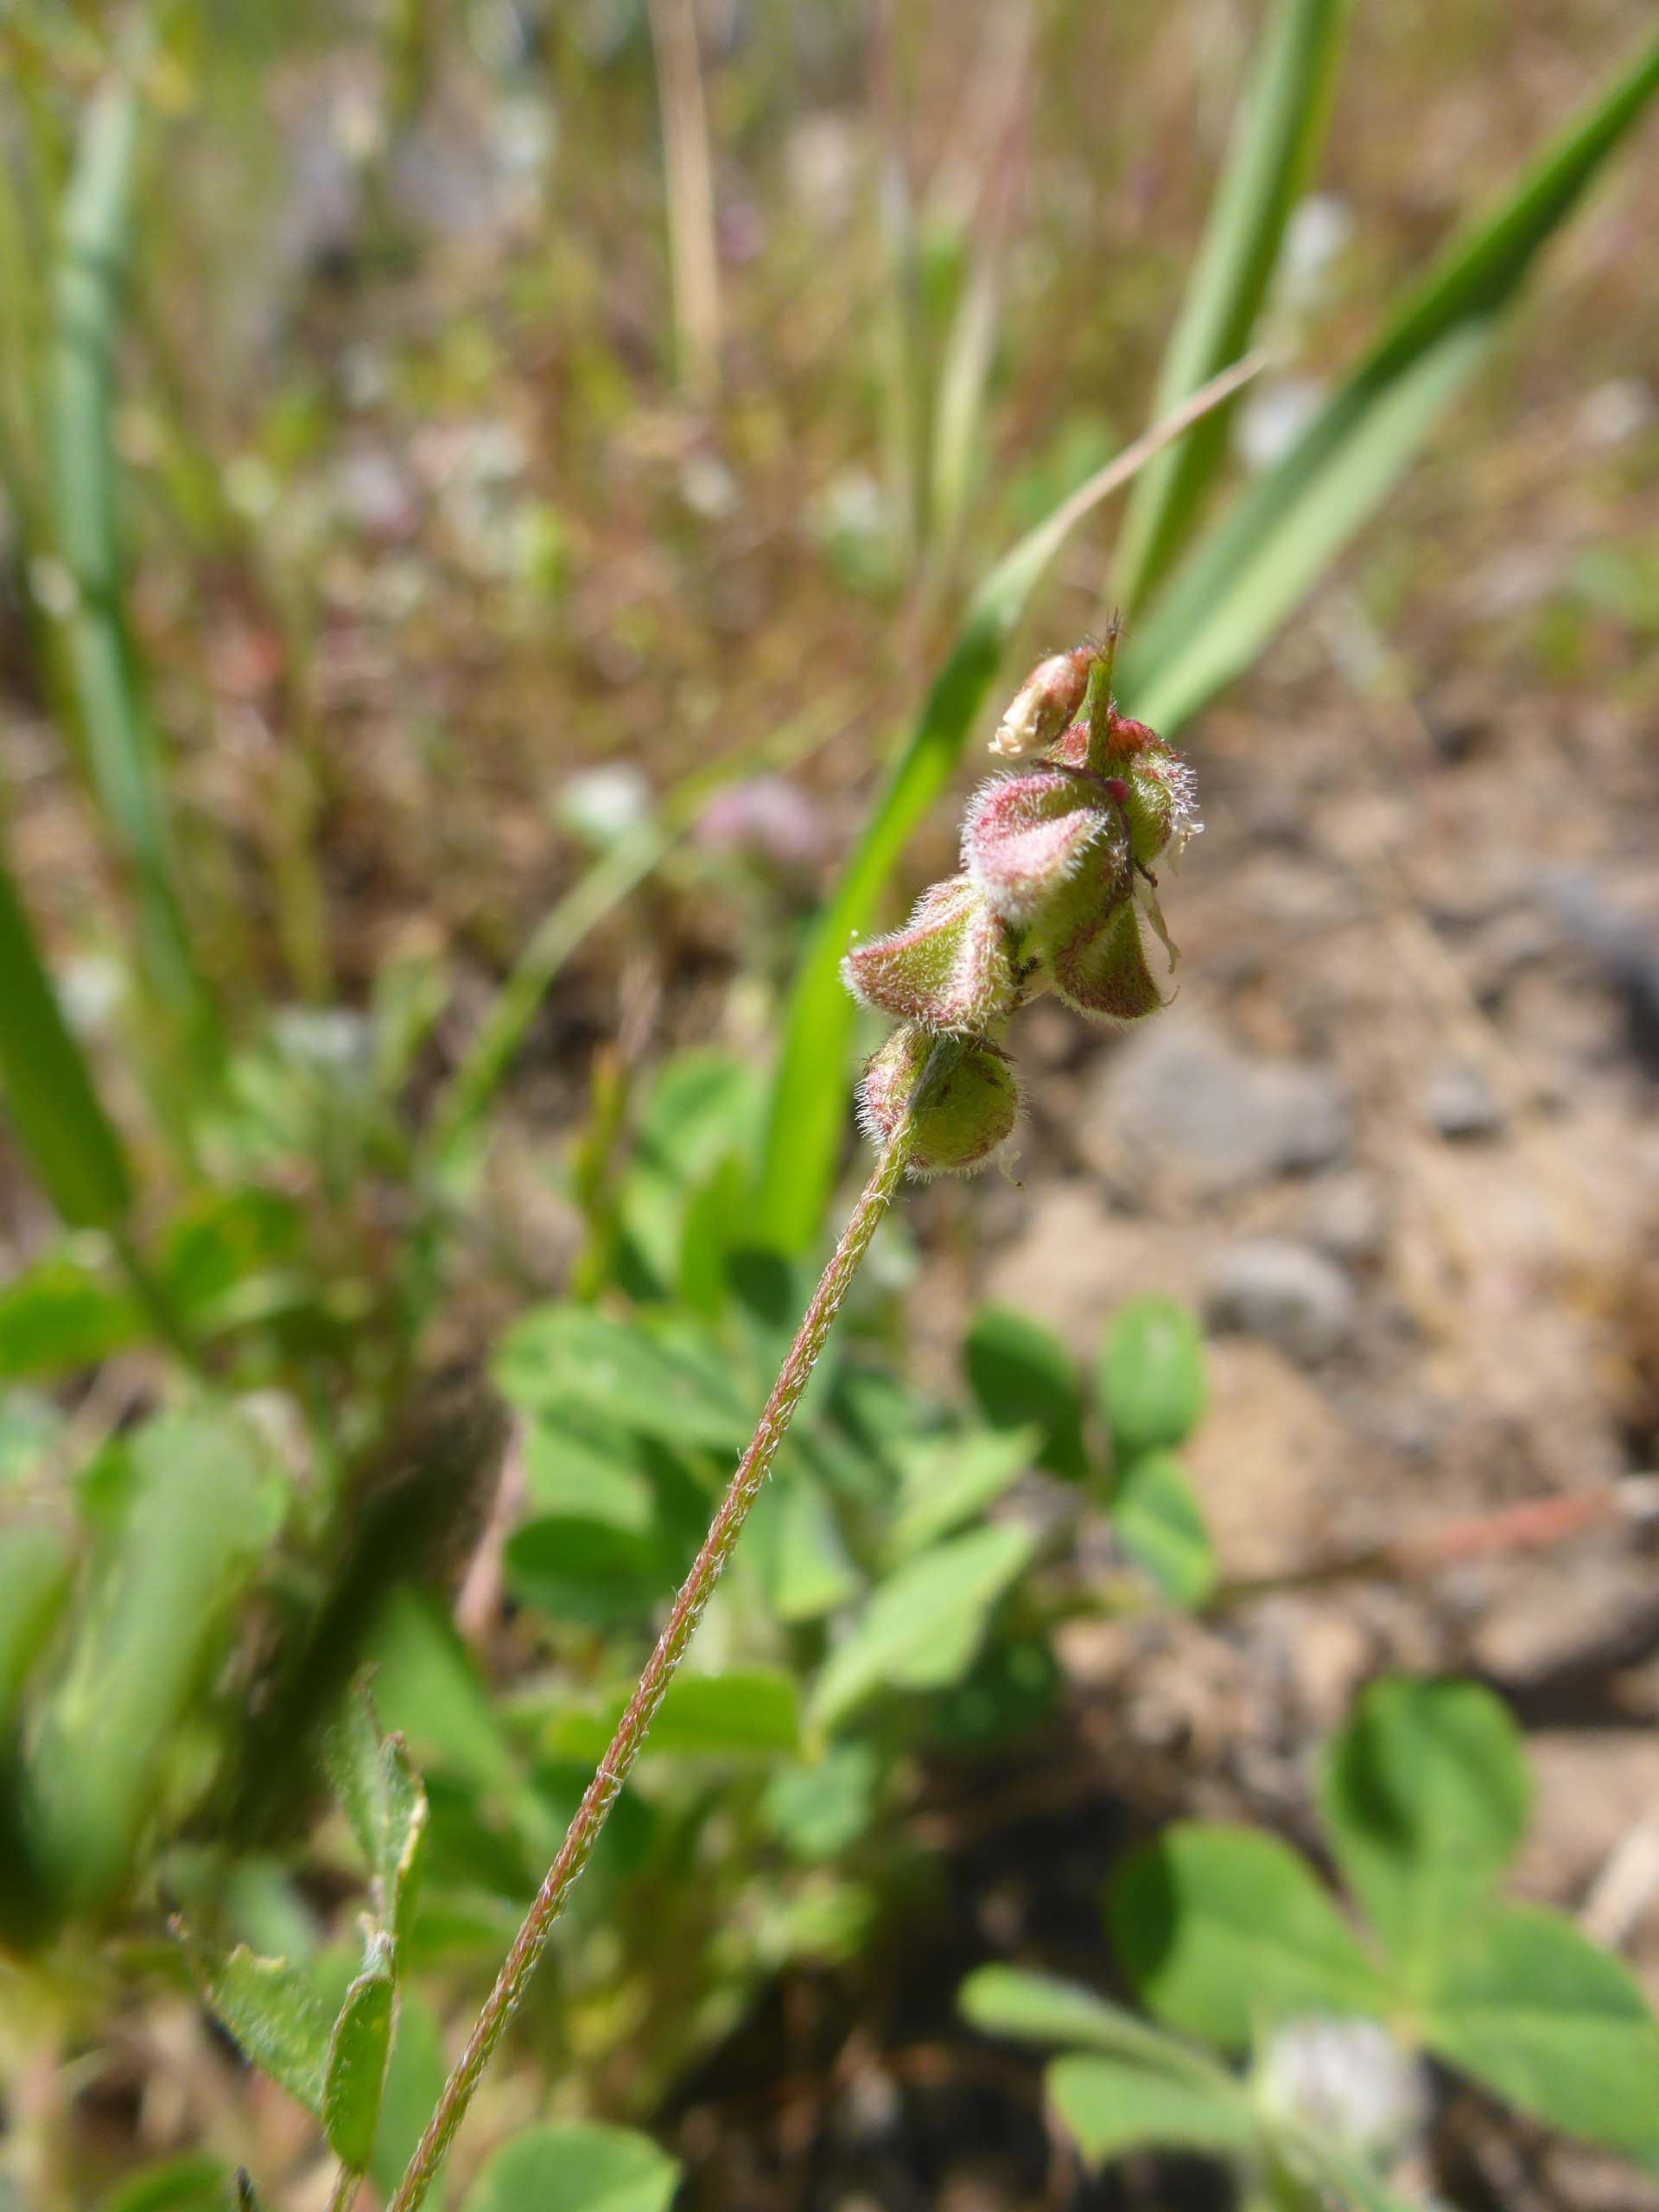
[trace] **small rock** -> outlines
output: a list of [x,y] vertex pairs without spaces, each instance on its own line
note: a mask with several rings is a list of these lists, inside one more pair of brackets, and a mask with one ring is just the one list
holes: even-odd
[[1383,1192],[1373,1178],[1357,1171],[1320,1179],[1311,1189],[1301,1211],[1301,1230],[1306,1240],[1332,1258],[1347,1265],[1376,1260],[1384,1249],[1388,1224],[1388,1210]]
[[1284,1174],[1321,1168],[1342,1158],[1349,1143],[1350,1117],[1344,1092],[1334,1073],[1315,1065],[1253,1056],[1237,1050],[1217,1028],[1198,1018],[1163,1017],[1113,1055],[1086,1099],[1077,1139],[1089,1164],[1105,1173],[1121,1169],[1126,1155],[1166,1169],[1208,1193],[1242,1189]]
[[1659,1077],[1659,931],[1653,920],[1609,899],[1594,876],[1586,872],[1570,872],[1559,876],[1550,887],[1551,904],[1570,936],[1598,962],[1624,1001],[1630,1050],[1649,1074]]
[[1309,1247],[1281,1240],[1263,1238],[1244,1242],[1228,1249],[1211,1272],[1205,1309],[1213,1325],[1268,1340],[1301,1365],[1315,1365],[1344,1347],[1352,1338],[1357,1319],[1357,1299],[1350,1280],[1332,1261]]
[[1477,1141],[1500,1133],[1504,1122],[1503,1109],[1481,1071],[1468,1062],[1454,1061],[1443,1064],[1430,1077],[1422,1093],[1421,1108],[1424,1118],[1439,1135],[1450,1141]]

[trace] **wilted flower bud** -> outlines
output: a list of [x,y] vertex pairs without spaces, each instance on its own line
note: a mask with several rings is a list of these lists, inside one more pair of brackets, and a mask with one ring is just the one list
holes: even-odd
[[1039,950],[1046,973],[1058,996],[1076,1010],[1095,1019],[1121,1024],[1138,1020],[1160,1009],[1166,1002],[1147,964],[1135,899],[1124,890],[1116,899],[1068,897],[1042,926]]
[[[911,1174],[925,1179],[939,1173],[970,1172],[987,1163],[1013,1133],[1019,1116],[1019,1083],[1007,1056],[984,1040],[947,1047],[951,1058],[916,1109],[908,1166]],[[859,1124],[871,1141],[883,1147],[897,1131],[937,1041],[926,1030],[907,1023],[896,1030],[868,1064],[859,1092]]]
[[852,949],[842,961],[842,976],[852,993],[866,1004],[937,1031],[978,1029],[1007,1014],[1014,1001],[1016,982],[1007,925],[966,876],[957,876],[925,892],[903,929]]
[[1033,921],[1059,891],[1077,876],[1087,855],[1096,846],[1116,846],[1122,864],[1122,829],[1118,812],[1103,784],[1065,767],[1051,767],[988,782],[971,799],[964,821],[962,858],[973,881],[1000,915],[1016,925]]
[[1060,734],[1083,703],[1091,667],[1097,656],[1095,647],[1086,643],[1071,651],[1046,658],[1032,671],[1002,717],[988,748],[995,753],[1016,760],[1047,746]]

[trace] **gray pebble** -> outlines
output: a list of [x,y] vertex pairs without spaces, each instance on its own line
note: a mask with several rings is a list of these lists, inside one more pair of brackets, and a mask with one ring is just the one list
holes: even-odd
[[1344,1347],[1353,1338],[1358,1319],[1358,1301],[1351,1282],[1338,1266],[1309,1246],[1263,1237],[1228,1247],[1210,1270],[1205,1304],[1212,1326],[1255,1337],[1273,1344],[1300,1364],[1316,1365]]
[[1240,1190],[1285,1174],[1325,1167],[1345,1155],[1351,1119],[1344,1088],[1330,1070],[1308,1063],[1255,1056],[1236,1049],[1221,1031],[1200,1017],[1162,1016],[1111,1057],[1088,1092],[1079,1126],[1079,1145],[1090,1164],[1110,1173],[1127,1154],[1181,1176],[1206,1193]]
[[1446,1062],[1433,1073],[1424,1089],[1421,1102],[1423,1117],[1440,1135],[1452,1141],[1474,1141],[1496,1135],[1503,1128],[1503,1109],[1481,1071],[1465,1061]]

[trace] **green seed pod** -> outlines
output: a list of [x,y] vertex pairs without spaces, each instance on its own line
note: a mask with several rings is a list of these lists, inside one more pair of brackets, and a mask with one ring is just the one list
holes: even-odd
[[1010,1012],[1017,988],[1008,928],[968,879],[960,875],[925,891],[903,929],[852,949],[842,963],[842,975],[850,992],[867,1005],[942,1033],[981,1029]]
[[[1006,1054],[982,1039],[943,1047],[948,1056],[916,1110],[909,1173],[923,1180],[942,1173],[971,1172],[987,1163],[1013,1134],[1018,1122],[1020,1097],[1017,1077]],[[917,1026],[907,1024],[896,1030],[868,1063],[859,1091],[859,1123],[873,1144],[886,1145],[899,1128],[906,1108],[936,1046],[936,1039]]]
[[1057,995],[1077,1011],[1100,1020],[1122,1025],[1158,1011],[1166,1002],[1148,967],[1140,931],[1138,910],[1133,898],[1124,895],[1102,911],[1077,912],[1045,940],[1040,950],[1045,970]]

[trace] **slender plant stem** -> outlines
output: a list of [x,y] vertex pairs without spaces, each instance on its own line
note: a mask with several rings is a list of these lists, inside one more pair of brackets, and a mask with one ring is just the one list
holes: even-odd
[[[423,2201],[476,2091],[480,2075],[524,1995],[572,1887],[580,1877],[770,1469],[836,1317],[905,1171],[913,1141],[913,1119],[908,1113],[885,1147],[821,1278],[751,1440],[608,1747],[571,1821],[569,1830],[517,1936],[386,2212],[414,2212]],[[912,1104],[936,1079],[952,1046],[948,1039],[936,1048],[912,1095]]]
[[362,2176],[343,2164],[338,2170],[326,2212],[351,2212],[361,2186]]

